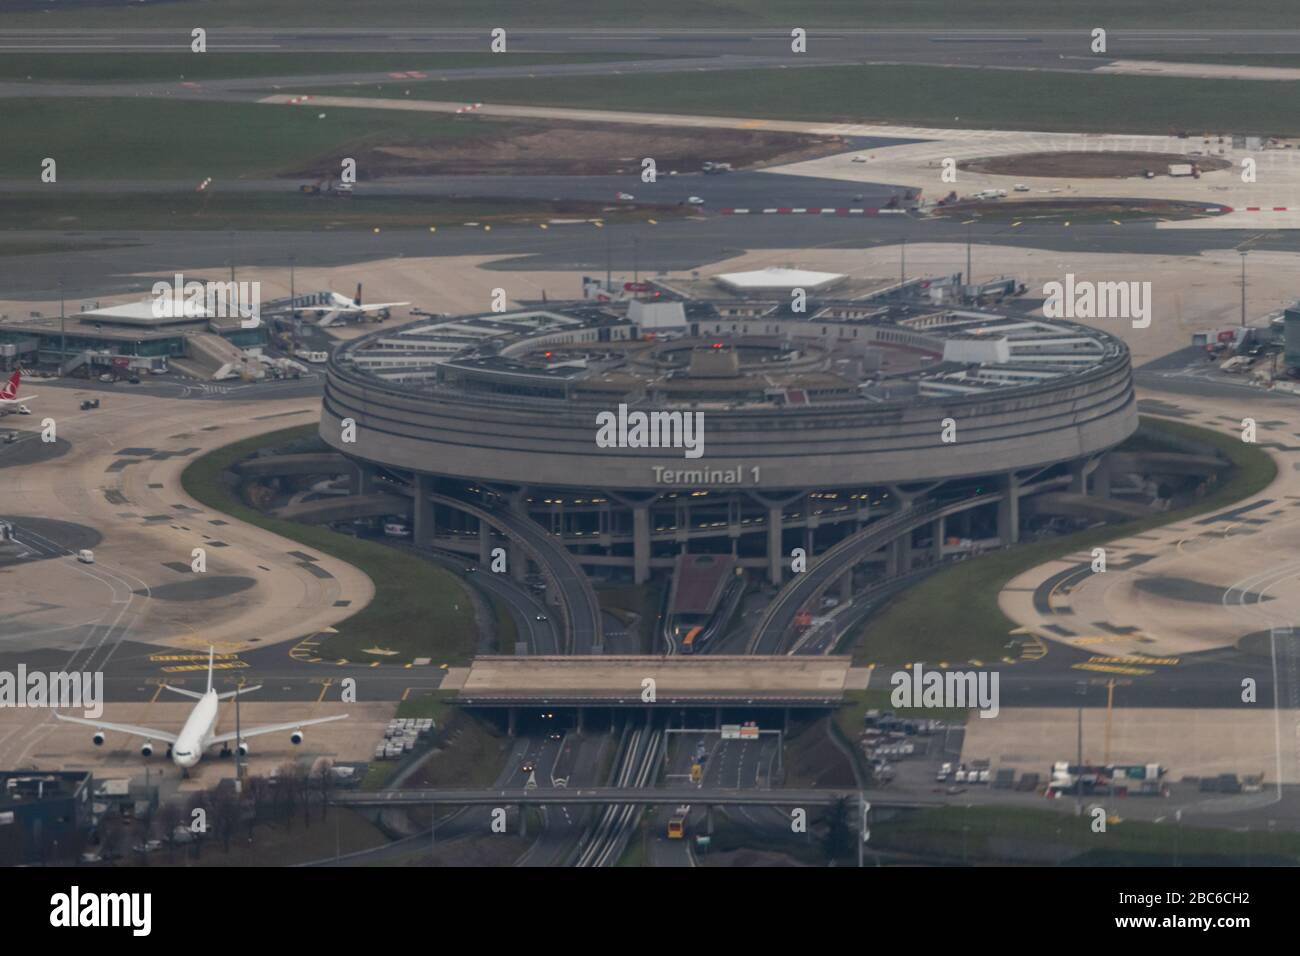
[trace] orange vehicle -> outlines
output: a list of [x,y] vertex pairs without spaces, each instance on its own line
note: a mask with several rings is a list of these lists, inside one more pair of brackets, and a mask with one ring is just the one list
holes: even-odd
[[696,639],[703,629],[700,625],[690,629],[682,640],[681,647],[682,654],[690,654],[694,652]]

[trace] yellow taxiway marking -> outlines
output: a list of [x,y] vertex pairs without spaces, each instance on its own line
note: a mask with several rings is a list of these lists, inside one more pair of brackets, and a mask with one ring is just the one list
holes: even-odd
[[1122,656],[1094,656],[1089,658],[1089,663],[1114,664],[1132,664],[1162,666],[1176,666],[1181,662],[1179,657],[1155,657],[1143,655],[1124,655]]
[[1036,634],[1031,634],[1032,644],[1024,644],[1021,649],[1021,660],[1039,660],[1046,656],[1048,652],[1048,648],[1044,641]]
[[162,689],[165,685],[161,682],[159,682],[153,696],[149,701],[151,704],[156,702],[161,694]]
[[408,698],[411,690],[408,686],[403,692],[400,699],[402,701],[406,701]]
[[325,696],[333,682],[332,679],[327,678],[322,681],[322,689],[317,702],[318,704],[324,700]]
[[1154,671],[1147,669],[1104,664],[1082,663],[1076,663],[1071,666],[1075,669],[1112,673],[1126,674],[1143,676],[1153,674]]
[[[208,659],[208,654],[155,654],[150,656],[149,660],[153,662],[176,661],[202,661],[206,662]],[[218,661],[237,659],[238,654],[223,653],[214,655],[214,659]]]
[[[200,664],[195,664],[164,666],[160,670],[170,673],[198,671],[206,671],[209,665],[205,662]],[[230,670],[250,667],[247,663],[242,661],[218,661],[213,664],[214,670]]]

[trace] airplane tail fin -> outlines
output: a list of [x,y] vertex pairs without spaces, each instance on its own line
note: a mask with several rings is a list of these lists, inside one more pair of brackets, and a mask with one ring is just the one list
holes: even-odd
[[209,665],[207,683],[207,692],[211,692],[213,688],[214,656],[214,646],[210,646]]
[[354,302],[355,306],[360,307],[362,304],[362,283],[358,281]]
[[21,369],[16,369],[13,373],[8,382],[0,391],[0,398],[12,398],[16,397],[20,386],[21,374]]

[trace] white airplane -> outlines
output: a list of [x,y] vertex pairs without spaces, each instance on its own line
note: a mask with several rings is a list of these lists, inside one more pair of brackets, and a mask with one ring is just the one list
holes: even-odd
[[380,318],[386,318],[392,308],[410,306],[410,302],[393,302],[362,304],[362,285],[358,283],[356,297],[351,299],[336,292],[330,292],[328,301],[322,304],[297,307],[287,310],[297,315],[315,316],[319,326],[327,326],[340,319],[355,319],[375,315]]
[[238,748],[242,756],[250,751],[244,738],[290,730],[290,742],[295,746],[303,743],[302,727],[345,719],[348,714],[240,729],[240,733],[215,733],[220,702],[259,689],[261,685],[217,694],[213,687],[214,649],[210,648],[207,690],[202,694],[163,684],[164,688],[198,701],[178,734],[139,726],[54,714],[57,719],[97,728],[92,740],[96,747],[104,745],[105,729],[145,738],[141,751],[144,756],[151,756],[155,739],[169,744],[169,755],[175,764],[185,770],[196,765],[210,746],[234,741],[239,737]]
[[30,414],[30,411],[21,403],[32,400],[35,395],[23,396],[17,396],[20,385],[22,370],[16,369],[6,384],[0,388],[0,412],[16,411],[20,414]]

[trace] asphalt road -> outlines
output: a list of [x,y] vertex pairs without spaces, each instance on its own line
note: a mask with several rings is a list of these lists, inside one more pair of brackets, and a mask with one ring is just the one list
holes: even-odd
[[[505,256],[487,267],[504,271],[604,271],[608,262],[618,272],[685,271],[738,256],[754,249],[849,249],[917,242],[992,244],[1080,253],[1099,252],[1150,255],[1198,255],[1206,251],[1234,249],[1249,239],[1254,249],[1289,251],[1300,249],[1300,233],[1285,230],[1254,235],[1237,230],[1157,230],[1154,223],[1076,223],[1070,226],[1045,223],[966,223],[945,219],[919,219],[911,216],[763,215],[736,216],[707,214],[700,217],[649,224],[557,225],[543,231],[534,226],[496,227],[489,231],[467,226],[428,231],[339,232],[133,231],[72,232],[12,230],[5,237],[13,242],[71,239],[120,242],[115,248],[23,256],[20,270],[9,270],[0,282],[0,298],[39,301],[57,300],[61,278],[69,300],[133,293],[147,295],[156,276],[171,276],[176,270],[228,270],[232,247],[239,249],[239,265],[289,269],[289,257],[294,254],[299,268],[340,267],[366,261],[413,256]],[[965,269],[964,252],[954,249],[953,272]],[[578,294],[578,288],[548,290],[553,298]]]
[[[497,198],[522,200],[599,202],[611,205],[683,205],[692,195],[706,200],[698,212],[707,214],[723,208],[829,207],[881,208],[896,194],[901,200],[909,190],[904,187],[747,171],[712,176],[695,171],[672,176],[666,169],[653,184],[642,182],[639,174],[580,176],[518,175],[437,175],[364,181],[357,186],[348,213],[364,211],[367,198]],[[194,189],[194,181],[105,180],[81,182],[69,187],[79,192],[120,194],[188,193]],[[300,179],[225,180],[212,188],[218,192],[299,195]],[[902,145],[911,140],[856,137],[846,149],[866,150],[881,145]],[[28,182],[0,181],[0,192],[30,190]],[[633,195],[633,200],[619,200],[619,194]]]

